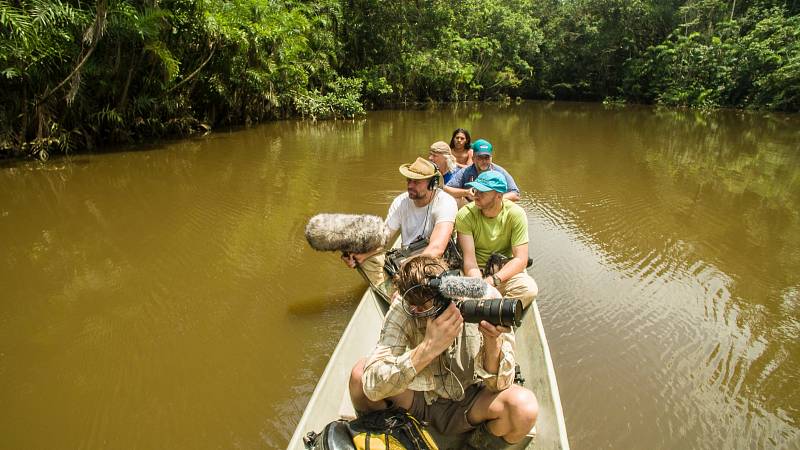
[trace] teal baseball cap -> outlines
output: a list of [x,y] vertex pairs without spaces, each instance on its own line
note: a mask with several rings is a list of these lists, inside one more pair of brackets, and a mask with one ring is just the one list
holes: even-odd
[[471,144],[472,151],[473,149],[473,154],[477,155],[484,154],[492,155],[493,151],[493,147],[491,143],[483,139],[479,139]]
[[507,192],[508,189],[505,177],[498,171],[491,170],[482,173],[473,181],[465,184],[481,192],[486,192],[493,190],[502,194]]

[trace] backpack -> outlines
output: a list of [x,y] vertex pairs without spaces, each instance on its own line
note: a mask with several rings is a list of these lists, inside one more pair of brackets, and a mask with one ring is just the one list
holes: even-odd
[[305,447],[310,450],[438,450],[437,446],[429,433],[424,428],[424,424],[420,422],[405,410],[400,408],[393,408],[372,412],[351,421],[340,419],[327,424],[320,433],[309,432],[304,439]]

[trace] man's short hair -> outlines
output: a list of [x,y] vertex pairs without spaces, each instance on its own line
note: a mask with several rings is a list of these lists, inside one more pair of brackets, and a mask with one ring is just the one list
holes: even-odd
[[429,278],[438,276],[449,268],[444,259],[421,255],[411,258],[402,265],[399,272],[395,277],[395,281],[398,291],[406,302],[415,306],[419,306],[434,298],[438,291],[434,288],[426,285]]

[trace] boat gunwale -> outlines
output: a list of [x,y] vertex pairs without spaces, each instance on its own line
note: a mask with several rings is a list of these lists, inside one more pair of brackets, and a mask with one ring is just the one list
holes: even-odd
[[548,341],[545,334],[543,324],[537,302],[535,300],[530,306],[533,310],[537,331],[544,356],[550,393],[551,398],[553,402],[560,444],[562,450],[569,450],[569,445],[562,405],[555,372]]
[[358,304],[352,315],[350,320],[338,341],[336,346],[330,356],[323,372],[316,384],[313,392],[307,403],[303,413],[286,448],[304,448],[306,446],[298,447],[302,442],[303,438],[308,431],[304,429],[304,425],[308,423],[313,410],[308,406],[316,404],[319,399],[323,394],[324,387],[335,368],[332,362],[345,352],[344,348],[346,344],[350,342],[349,335],[356,332],[357,327],[353,326],[356,319],[362,315],[363,310],[369,307],[380,307],[378,303],[380,300],[371,287],[368,287]]

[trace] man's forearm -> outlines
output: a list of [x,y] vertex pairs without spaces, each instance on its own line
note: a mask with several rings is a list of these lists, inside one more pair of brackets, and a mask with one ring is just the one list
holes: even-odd
[[524,260],[520,258],[513,258],[507,263],[494,275],[501,279],[500,280],[504,282],[511,278],[515,275],[524,271],[527,265],[527,259]]
[[499,339],[484,339],[484,368],[488,373],[496,375],[499,369],[499,364],[501,356],[501,349],[502,341]]
[[434,349],[430,342],[426,339],[413,349],[398,357],[390,356],[388,348],[380,351],[366,362],[363,379],[364,392],[368,399],[376,401],[400,394],[407,389],[414,377],[431,363],[441,352]]
[[[480,363],[476,368],[483,378],[487,388],[491,391],[500,391],[508,388],[513,382],[514,374],[513,337],[505,333],[495,340],[497,344],[489,344],[489,339],[485,339],[481,351]],[[489,347],[493,347],[498,345],[497,351],[493,348],[489,351]]]
[[364,393],[369,400],[378,401],[404,392],[416,374],[411,358],[411,351],[396,357],[391,356],[389,348],[379,349],[366,363],[362,379]]
[[427,340],[426,339],[411,351],[411,362],[417,372],[418,373],[430,364],[439,354],[434,351]]
[[429,243],[422,253],[422,255],[436,258],[440,257],[444,254],[451,236],[453,228],[453,224],[449,222],[443,222],[435,225],[430,237],[430,242]]
[[447,245],[443,245],[430,243],[421,254],[421,256],[428,256],[433,258],[437,258],[443,256],[446,246]]
[[465,269],[465,275],[469,277],[472,277],[481,278],[482,276],[480,269],[477,267],[473,267],[471,268]]
[[482,276],[481,271],[475,260],[474,255],[469,257],[465,253],[464,260],[463,271],[465,276],[481,278]]

